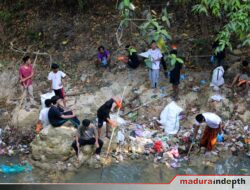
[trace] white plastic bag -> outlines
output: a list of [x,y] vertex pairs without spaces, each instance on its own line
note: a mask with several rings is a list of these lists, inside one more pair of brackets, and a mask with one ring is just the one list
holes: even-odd
[[118,116],[118,118],[116,114],[110,114],[110,119],[116,122],[117,122],[118,126],[122,126],[126,125],[126,121],[122,118]]
[[40,95],[41,99],[42,110],[44,107],[45,109],[45,100],[47,99],[51,99],[54,95],[55,97],[55,95],[54,91],[50,92],[49,92],[45,94]]
[[224,77],[223,79],[224,72],[224,68],[221,66],[218,67],[213,70],[212,79],[210,86],[215,87],[219,87],[224,84]]
[[119,130],[117,134],[116,141],[117,139],[117,143],[119,143],[123,144],[125,140],[125,137],[121,130]]
[[179,115],[183,110],[182,108],[177,105],[173,100],[172,102],[167,105],[161,113],[160,118],[161,119],[160,122],[164,127],[165,133],[170,134],[176,134],[178,131],[180,126],[179,119]]

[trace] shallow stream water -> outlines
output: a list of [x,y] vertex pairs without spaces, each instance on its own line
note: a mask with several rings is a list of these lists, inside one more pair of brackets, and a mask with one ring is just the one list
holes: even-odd
[[[250,166],[249,157],[241,155],[242,156],[231,156],[224,160],[219,161],[212,166],[208,166],[190,167],[186,163],[182,163],[182,167],[176,169],[168,168],[162,164],[157,165],[149,161],[142,160],[125,162],[114,164],[108,167],[105,167],[102,174],[102,169],[92,169],[81,167],[77,172],[55,173],[49,174],[37,168],[33,168],[32,172],[27,172],[16,174],[6,174],[0,173],[0,183],[166,183],[170,182],[173,177],[177,174],[235,174],[239,175],[241,174],[246,175],[250,175]],[[0,164],[18,164],[20,160],[16,157],[0,157]]]

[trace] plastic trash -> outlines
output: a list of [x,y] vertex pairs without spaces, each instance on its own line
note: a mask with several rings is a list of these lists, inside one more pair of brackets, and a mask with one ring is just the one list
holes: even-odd
[[195,85],[192,89],[192,91],[197,92],[201,91],[200,90],[200,87],[196,86]]
[[155,142],[153,147],[156,152],[158,153],[162,152],[162,147],[163,149],[162,142],[161,141],[157,141]]
[[175,161],[173,162],[169,165],[173,168],[177,168],[181,167],[181,164]]
[[125,141],[125,137],[122,131],[120,129],[117,134],[117,139],[116,137],[117,143],[119,143],[123,144]]
[[40,96],[41,100],[42,109],[43,108],[45,108],[45,101],[46,99],[50,99],[54,96],[55,96],[54,90],[53,92],[49,92],[45,94],[43,94]]
[[220,95],[214,95],[210,97],[213,101],[215,101],[219,102],[224,99],[224,97]]
[[178,158],[180,156],[177,148],[172,148],[170,151],[170,153],[175,157],[173,158]]
[[224,135],[222,134],[218,134],[217,137],[217,141],[219,142],[223,142],[224,140]]
[[117,122],[118,126],[122,126],[126,125],[126,121],[122,118],[118,116],[115,114],[116,115],[112,114],[110,115],[110,119],[116,121],[116,124]]
[[221,66],[218,67],[213,70],[212,79],[210,85],[211,87],[215,87],[215,91],[217,87],[218,88],[222,85],[224,84],[224,77],[223,79],[224,72],[224,68]]
[[139,137],[142,137],[143,135],[143,131],[140,129],[136,129],[135,131],[135,135]]
[[2,155],[6,154],[6,152],[4,148],[0,148],[0,155]]
[[137,120],[137,116],[138,116],[137,112],[132,112],[134,113],[130,113],[128,116],[131,121],[134,122]]
[[186,79],[188,77],[184,74],[181,74],[180,77],[181,82],[182,81]]
[[179,119],[179,115],[183,110],[182,108],[177,105],[173,100],[172,102],[167,105],[161,113],[160,118],[160,122],[164,127],[165,133],[170,134],[176,134],[179,130],[180,124]]
[[0,172],[4,173],[5,174],[11,174],[15,173],[28,172],[32,171],[32,167],[28,164],[23,166],[19,165],[15,165],[11,166],[3,165],[0,166]]
[[206,80],[200,80],[200,84],[203,85],[205,85],[206,84]]

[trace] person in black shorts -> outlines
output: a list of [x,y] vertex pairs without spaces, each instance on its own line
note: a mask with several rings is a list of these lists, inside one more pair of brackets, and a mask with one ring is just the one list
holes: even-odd
[[[170,72],[170,82],[172,85],[173,91],[176,98],[178,97],[179,90],[178,86],[180,83],[180,72],[182,68],[182,63],[181,63],[177,61],[176,62],[174,67]],[[175,48],[171,50],[170,54],[173,54],[177,55],[177,48]]]
[[107,101],[99,108],[97,112],[98,124],[98,136],[101,137],[101,129],[103,125],[104,121],[105,122],[107,123],[106,128],[106,137],[109,138],[110,138],[109,133],[110,126],[115,127],[116,127],[116,123],[110,119],[110,115],[111,110],[113,111],[115,107],[118,107],[120,109],[122,106],[121,101],[117,98],[111,98],[111,99]]
[[54,63],[53,63],[51,67],[51,71],[48,76],[48,80],[51,81],[51,90],[53,90],[56,96],[60,97],[63,101],[64,107],[66,107],[66,101],[64,91],[62,78],[63,80],[66,76],[67,75],[63,72],[59,70],[59,65]]

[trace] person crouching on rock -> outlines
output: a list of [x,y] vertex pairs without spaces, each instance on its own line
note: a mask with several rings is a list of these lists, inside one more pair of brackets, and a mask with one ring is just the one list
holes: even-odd
[[245,62],[244,60],[241,64],[240,71],[241,72],[237,74],[234,79],[231,85],[227,85],[227,87],[232,88],[236,85],[237,85],[239,93],[241,91],[242,91],[247,93],[250,85],[250,71],[249,62],[245,60]]
[[202,146],[206,148],[206,151],[211,151],[215,147],[217,140],[217,135],[221,133],[221,130],[223,130],[223,123],[220,117],[217,115],[213,113],[208,112],[206,113],[198,114],[196,117],[196,121],[194,125],[195,127],[194,132],[193,143],[196,138],[198,131],[200,127],[200,124],[205,122],[206,123],[206,127],[204,131],[203,135],[200,142],[200,146]]
[[115,122],[111,120],[109,115],[112,110],[112,113],[116,106],[117,107],[120,109],[121,109],[122,105],[122,103],[120,99],[118,98],[111,98],[111,99],[107,101],[99,108],[97,112],[98,122],[98,136],[101,137],[101,130],[104,120],[107,124],[106,125],[106,137],[109,138],[110,138],[109,134],[110,126],[114,128],[116,127],[116,123]]
[[98,134],[95,126],[87,119],[86,119],[82,121],[82,126],[79,127],[78,132],[78,133],[75,140],[72,144],[72,146],[75,151],[78,158],[79,159],[78,155],[79,157],[80,146],[89,145],[95,145],[96,147],[96,152],[95,150],[96,158],[96,159],[100,160],[100,155],[103,144],[103,142],[102,140],[98,138]]
[[76,116],[72,111],[63,112],[58,105],[59,105],[61,100],[59,96],[53,96],[51,99],[52,104],[50,110],[49,108],[48,116],[50,124],[54,127],[58,127],[62,126],[65,122],[70,121],[73,125],[76,129],[77,128],[80,126],[80,122]]

